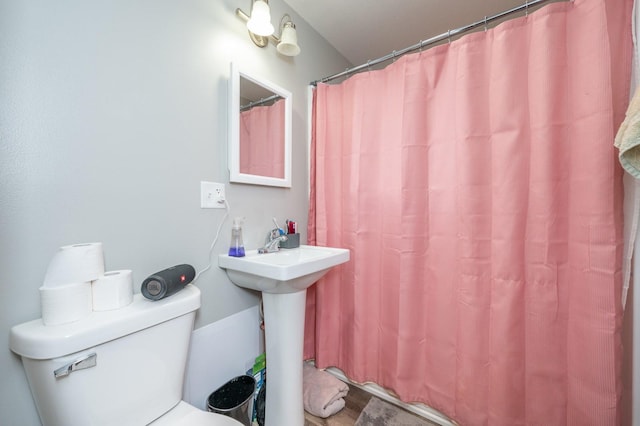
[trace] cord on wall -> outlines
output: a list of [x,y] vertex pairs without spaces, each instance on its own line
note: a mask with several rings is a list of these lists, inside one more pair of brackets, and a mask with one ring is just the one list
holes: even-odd
[[194,283],[198,279],[200,275],[210,269],[212,265],[212,253],[220,235],[221,230],[224,223],[229,215],[230,207],[228,202],[224,199],[217,202],[224,202],[226,211],[224,215],[221,220],[216,232],[214,239],[211,244],[209,251],[209,262],[207,266],[203,269],[198,272],[197,273],[193,281]]

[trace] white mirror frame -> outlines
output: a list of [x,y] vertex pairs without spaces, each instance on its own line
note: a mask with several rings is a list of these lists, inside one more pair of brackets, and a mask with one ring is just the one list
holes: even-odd
[[[292,129],[291,123],[292,119],[292,93],[273,83],[240,70],[235,64],[231,62],[231,73],[229,81],[229,142],[228,140],[230,182],[282,187],[291,187],[291,163],[292,141],[291,133]],[[240,136],[239,132],[240,114],[240,77],[251,81],[279,95],[285,99],[284,148],[284,178],[280,178],[240,173]]]

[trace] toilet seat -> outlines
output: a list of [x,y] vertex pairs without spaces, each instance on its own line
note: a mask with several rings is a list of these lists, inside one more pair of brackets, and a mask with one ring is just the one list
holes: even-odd
[[165,414],[148,425],[151,426],[243,426],[240,422],[229,417],[214,413],[203,411],[181,400],[175,407]]

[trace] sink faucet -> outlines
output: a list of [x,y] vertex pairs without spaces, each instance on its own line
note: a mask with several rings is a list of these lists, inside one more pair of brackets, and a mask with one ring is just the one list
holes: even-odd
[[282,242],[287,241],[287,235],[280,235],[278,229],[273,229],[270,233],[267,238],[268,240],[264,247],[258,249],[258,253],[271,253],[279,251],[280,248],[279,245]]

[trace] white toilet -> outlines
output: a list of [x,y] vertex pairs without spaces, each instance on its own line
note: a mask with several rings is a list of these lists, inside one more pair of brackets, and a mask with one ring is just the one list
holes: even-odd
[[195,313],[200,306],[200,289],[190,284],[178,293],[159,301],[149,301],[139,294],[135,295],[133,303],[121,309],[93,313],[88,317],[72,323],[46,327],[40,318],[11,328],[10,349],[21,357],[40,418],[44,426],[152,425],[157,426],[242,426],[239,422],[229,417],[202,411],[181,400],[185,368]]

